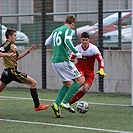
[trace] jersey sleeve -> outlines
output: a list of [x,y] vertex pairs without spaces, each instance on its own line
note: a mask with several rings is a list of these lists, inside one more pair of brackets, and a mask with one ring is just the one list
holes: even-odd
[[0,52],[4,52],[3,53],[8,51],[10,49],[11,43],[4,43],[4,44],[0,46]]
[[0,48],[0,52],[4,53],[3,52],[5,51],[5,49],[2,45]]
[[104,68],[104,63],[101,53],[100,52],[95,55],[98,62],[99,62],[99,66],[100,68]]
[[52,38],[53,34],[53,33],[46,39],[45,44],[46,46],[50,45],[49,46],[51,45],[52,47],[52,43],[53,37]]
[[104,63],[103,58],[99,50],[96,46],[94,46],[94,50],[95,56],[98,62],[99,62],[99,66],[100,68],[104,68]]
[[74,54],[78,53],[78,52],[73,45],[72,40],[72,33],[73,35],[72,29],[67,29],[65,32],[65,38],[64,42],[65,40],[65,44]]

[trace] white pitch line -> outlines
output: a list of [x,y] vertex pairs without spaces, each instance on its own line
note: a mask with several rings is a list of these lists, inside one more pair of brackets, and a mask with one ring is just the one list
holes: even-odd
[[[87,102],[90,104],[94,105],[98,105],[111,106],[118,106],[125,107],[129,107],[132,105],[124,104],[113,104],[101,103]],[[0,98],[5,98],[4,99],[5,100],[6,99],[10,99],[23,100],[32,100],[32,98],[16,97],[2,96],[0,96]],[[41,99],[39,100],[46,101],[54,102],[56,100],[48,99]],[[1,101],[2,99],[0,99]]]
[[132,105],[122,104],[111,104],[103,103],[99,103],[90,102],[88,103],[94,105],[94,104],[99,105],[103,105],[107,106],[105,105],[112,106],[122,106],[120,107],[124,106],[122,107],[128,107]]
[[[11,99],[22,100],[32,100],[32,98],[28,98],[20,97],[14,97],[4,96],[0,96],[0,98]],[[56,100],[46,99],[41,99],[39,100],[48,101],[52,101],[52,102]],[[2,99],[0,99],[0,100],[1,100]]]
[[12,122],[17,123],[31,124],[42,125],[52,126],[61,127],[71,128],[82,129],[90,130],[99,131],[109,132],[116,133],[133,133],[133,132],[126,131],[114,130],[103,129],[97,128],[83,127],[69,125],[57,124],[47,123],[37,122],[23,121],[18,120],[4,119],[0,119],[0,121]]

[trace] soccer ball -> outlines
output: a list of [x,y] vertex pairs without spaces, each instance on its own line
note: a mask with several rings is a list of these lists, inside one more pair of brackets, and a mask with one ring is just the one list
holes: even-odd
[[87,102],[83,101],[79,101],[76,106],[77,111],[82,114],[86,113],[87,111],[88,113],[89,105]]

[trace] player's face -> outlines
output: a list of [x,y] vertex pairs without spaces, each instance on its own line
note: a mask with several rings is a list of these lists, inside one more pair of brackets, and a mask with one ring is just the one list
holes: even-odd
[[75,26],[75,22],[74,21],[71,25],[72,30]]
[[87,48],[89,45],[89,38],[83,38],[85,37],[81,38],[82,47],[85,48]]
[[85,37],[81,38],[82,45],[83,44],[88,44],[89,42],[89,38],[83,38]]
[[14,32],[11,36],[10,34],[8,40],[14,43],[16,41],[17,37],[16,32]]

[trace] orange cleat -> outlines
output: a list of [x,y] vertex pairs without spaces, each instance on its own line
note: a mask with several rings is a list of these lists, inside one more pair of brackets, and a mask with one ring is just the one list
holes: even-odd
[[35,111],[47,110],[45,109],[49,108],[50,105],[48,105],[40,104],[38,108],[34,108]]

